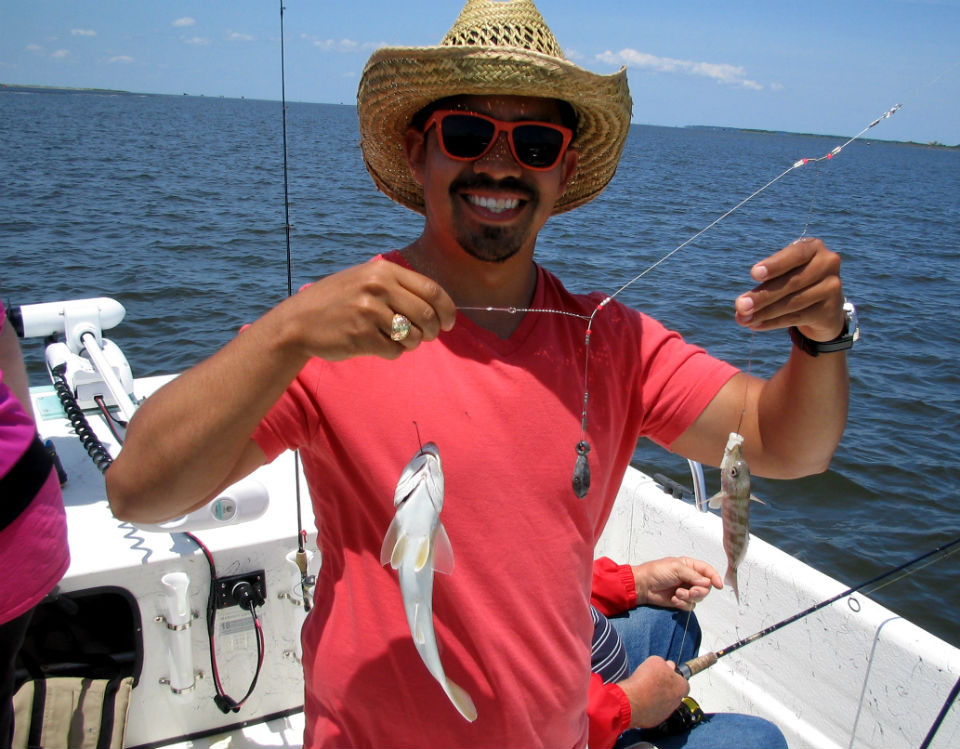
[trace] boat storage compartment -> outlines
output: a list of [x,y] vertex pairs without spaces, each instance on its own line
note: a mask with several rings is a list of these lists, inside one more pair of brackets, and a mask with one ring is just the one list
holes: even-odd
[[130,592],[118,587],[101,587],[65,593],[53,592],[35,610],[22,648],[16,662],[14,703],[16,717],[13,747],[122,747],[131,690],[139,679],[143,658],[142,630],[138,605]]

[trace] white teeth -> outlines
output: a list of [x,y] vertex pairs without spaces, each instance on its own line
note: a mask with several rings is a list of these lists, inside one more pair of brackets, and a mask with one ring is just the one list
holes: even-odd
[[470,203],[494,213],[501,213],[505,211],[515,209],[519,204],[519,199],[498,199],[483,197],[468,194],[467,198]]

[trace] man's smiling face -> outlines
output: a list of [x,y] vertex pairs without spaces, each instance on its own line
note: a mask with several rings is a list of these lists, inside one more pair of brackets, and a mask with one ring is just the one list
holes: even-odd
[[[473,161],[460,161],[448,157],[439,146],[437,128],[430,128],[427,133],[409,131],[407,144],[411,168],[416,179],[423,185],[428,227],[452,238],[471,256],[487,262],[503,262],[527,248],[531,253],[538,233],[548,218],[576,168],[577,152],[568,148],[555,167],[547,171],[531,170],[516,160],[504,132],[499,133],[496,142],[484,155]],[[535,120],[562,125],[560,109],[556,101],[548,99],[502,96],[462,96],[445,102],[447,108],[479,113],[508,122]]]

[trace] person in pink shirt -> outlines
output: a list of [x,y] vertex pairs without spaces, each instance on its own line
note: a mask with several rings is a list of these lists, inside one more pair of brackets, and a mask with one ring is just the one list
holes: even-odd
[[7,322],[4,306],[0,302],[0,572],[0,721],[0,748],[9,747],[12,739],[12,697],[14,685],[14,662],[28,627],[34,607],[51,591],[66,572],[69,562],[65,514],[60,487],[52,459],[38,437],[28,390],[27,376],[16,333]]
[[[595,316],[589,341],[589,422],[583,430],[586,324],[606,296],[572,293],[533,257],[538,235],[548,218],[596,198],[613,177],[630,127],[632,104],[624,72],[599,76],[569,62],[531,0],[469,0],[440,46],[378,49],[364,70],[357,95],[362,154],[374,182],[388,197],[425,217],[420,235],[366,262],[319,279],[254,321],[218,352],[155,392],[132,418],[123,450],[106,473],[108,498],[118,519],[156,523],[199,507],[226,486],[289,449],[299,449],[315,512],[323,566],[302,635],[307,746],[586,746],[592,624],[590,611],[592,555],[640,435],[704,464],[718,465],[730,431],[740,425],[745,455],[755,474],[786,478],[825,470],[844,428],[848,387],[844,352],[815,356],[817,343],[841,338],[845,328],[838,256],[814,239],[792,243],[749,268],[755,286],[733,301],[738,323],[759,331],[795,327],[800,341],[769,381],[739,372],[650,318],[613,300]],[[463,719],[421,661],[408,627],[395,571],[380,563],[380,548],[394,515],[393,489],[421,441],[439,446],[445,483],[443,521],[457,560],[454,574],[439,576],[433,589],[433,621],[446,675],[470,695],[479,715],[472,723]],[[690,687],[666,660],[652,658],[637,666],[659,694],[654,726],[679,704]]]

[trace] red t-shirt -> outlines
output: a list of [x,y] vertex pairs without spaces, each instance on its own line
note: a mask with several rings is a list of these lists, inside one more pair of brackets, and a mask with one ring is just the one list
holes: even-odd
[[[584,746],[588,736],[587,707],[592,626],[589,610],[593,550],[641,434],[669,446],[695,419],[735,370],[683,341],[651,319],[614,302],[597,314],[591,339],[589,430],[592,487],[586,499],[577,499],[571,486],[583,402],[585,321],[568,315],[528,313],[506,341],[459,315],[454,329],[392,362],[367,356],[334,363],[311,359],[253,435],[270,460],[287,448],[299,448],[312,496],[323,563],[313,608],[302,631],[305,678],[306,746]],[[393,495],[398,478],[422,441],[438,444],[446,479],[442,518],[456,555],[454,574],[436,576],[432,606],[441,657],[447,676],[471,694],[480,717],[467,724],[422,664],[409,632],[395,571],[379,564],[380,545],[394,514]],[[589,315],[603,297],[570,295],[553,275],[540,268],[533,307]],[[386,258],[404,263],[396,251]]]

